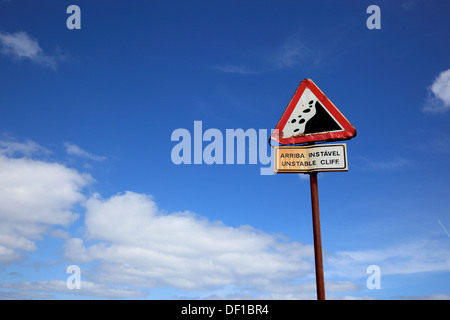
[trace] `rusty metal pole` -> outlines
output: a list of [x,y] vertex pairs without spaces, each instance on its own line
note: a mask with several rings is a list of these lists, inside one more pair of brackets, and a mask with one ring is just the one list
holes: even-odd
[[321,242],[320,220],[319,209],[318,189],[317,178],[317,172],[311,172],[310,175],[311,203],[312,208],[313,228],[314,245],[315,267],[316,282],[317,298],[319,300],[325,300],[324,270],[323,269],[322,247]]

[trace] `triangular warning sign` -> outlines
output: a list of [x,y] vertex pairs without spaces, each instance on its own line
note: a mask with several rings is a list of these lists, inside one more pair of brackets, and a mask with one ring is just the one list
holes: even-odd
[[305,79],[300,84],[273,132],[271,139],[276,141],[283,145],[289,145],[306,143],[311,142],[326,141],[345,140],[350,139],[356,136],[356,130],[335,106],[315,84],[311,79]]

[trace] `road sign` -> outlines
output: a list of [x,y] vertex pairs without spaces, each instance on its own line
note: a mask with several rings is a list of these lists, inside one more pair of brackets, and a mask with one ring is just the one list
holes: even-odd
[[287,145],[302,144],[312,142],[326,141],[347,140],[356,136],[356,130],[351,124],[317,86],[311,79],[305,79],[300,84],[275,128],[270,139],[278,142],[282,145]]
[[275,153],[274,156],[274,169],[275,173],[303,173],[329,171],[348,171],[346,144],[342,143],[343,144],[327,144],[307,146],[283,146],[274,148]]
[[[314,250],[317,300],[325,300],[325,282],[324,278],[320,223],[317,173],[324,171],[348,171],[346,144],[324,144],[314,145],[315,142],[346,140],[356,137],[356,130],[335,106],[315,84],[311,79],[305,79],[300,84],[269,139],[269,145],[271,140],[277,141],[281,146],[274,146],[274,173],[308,173],[310,177],[311,203],[313,226]],[[302,144],[309,144],[300,146]]]

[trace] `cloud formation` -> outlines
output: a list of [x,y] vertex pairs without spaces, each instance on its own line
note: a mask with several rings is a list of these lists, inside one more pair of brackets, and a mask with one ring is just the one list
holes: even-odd
[[33,141],[28,140],[25,142],[19,142],[11,138],[4,136],[0,141],[0,154],[8,156],[20,155],[25,156],[30,156],[34,154],[48,154],[51,152]]
[[42,238],[53,226],[67,226],[77,219],[78,215],[72,211],[74,205],[83,200],[84,196],[81,191],[83,187],[90,183],[91,177],[59,164],[24,158],[14,158],[6,156],[0,153],[0,264],[8,264],[22,257],[21,251],[33,251],[37,249],[35,241]]
[[[211,221],[190,211],[168,213],[160,209],[150,195],[128,191],[104,198],[98,194],[88,195],[84,189],[93,181],[92,177],[58,163],[33,159],[43,148],[31,141],[21,144],[0,141],[0,265],[6,265],[25,259],[28,252],[39,250],[39,241],[48,235],[62,239],[59,254],[55,259],[80,266],[83,276],[80,290],[69,291],[64,280],[48,279],[32,282],[19,282],[0,285],[0,298],[51,298],[53,293],[109,298],[143,298],[151,288],[175,288],[198,294],[204,292],[201,298],[228,299],[315,299],[315,285],[311,278],[313,274],[313,246],[289,240],[246,226],[232,227],[217,221]],[[384,275],[450,270],[450,257],[447,246],[439,242],[425,239],[371,250],[328,252],[325,257],[327,292],[332,294],[362,290],[354,279],[365,279],[367,265],[378,264]],[[76,220],[79,224],[76,235],[70,227]],[[28,155],[19,157],[21,150]],[[334,298],[353,298],[338,295]]]
[[436,78],[432,84],[428,89],[428,96],[423,107],[423,112],[435,114],[446,112],[450,107],[450,68],[440,73]]
[[364,170],[375,171],[392,171],[399,170],[411,165],[411,161],[403,157],[398,156],[394,156],[390,159],[375,159],[372,157],[368,157],[360,155],[356,155],[354,159],[358,161],[354,163],[356,166]]
[[406,243],[400,243],[379,249],[359,251],[342,251],[331,254],[327,260],[329,268],[329,274],[340,276],[348,277],[365,277],[367,266],[374,264],[379,266],[383,275],[402,274],[411,274],[423,272],[427,272],[446,271],[450,270],[450,255],[448,242],[435,241],[427,239],[416,239]]
[[[239,288],[270,295],[279,290],[278,297],[284,294],[291,296],[306,287],[289,283],[300,277],[313,273],[313,246],[285,240],[248,226],[232,227],[217,221],[212,221],[188,211],[169,213],[160,210],[151,196],[129,191],[103,199],[99,194],[87,195],[83,189],[93,181],[92,177],[58,163],[33,159],[43,148],[30,141],[25,143],[0,141],[0,264],[6,265],[26,258],[26,253],[39,250],[39,241],[48,235],[64,239],[63,257],[72,263],[80,265],[87,278],[83,280],[88,287],[76,293],[98,296],[105,290],[105,298],[110,295],[109,285],[132,286],[144,289],[158,287],[204,290],[228,287]],[[65,292],[62,283],[51,280],[37,283],[18,282],[16,288],[28,287],[45,295],[50,291]],[[76,220],[81,224],[83,232],[81,236],[74,236],[68,229]],[[123,293],[140,296],[143,292],[130,290]]]
[[4,55],[8,56],[16,60],[29,60],[39,65],[53,69],[57,69],[57,63],[59,59],[55,56],[47,55],[42,49],[39,45],[37,41],[29,36],[26,32],[21,31],[13,33],[0,32],[0,52]]
[[297,34],[287,39],[276,53],[273,58],[273,62],[277,69],[291,68],[299,64],[302,60],[307,59],[311,61],[317,61],[313,53],[312,55],[311,49],[302,42]]
[[[219,222],[211,222],[190,212],[180,212],[167,214],[159,210],[150,196],[131,192],[125,192],[104,200],[97,195],[90,198],[86,204],[85,222],[86,228],[86,239],[75,238],[68,240],[66,255],[73,263],[95,261],[100,262],[97,272],[97,279],[102,282],[124,284],[149,287],[172,287],[197,290],[229,285],[257,287],[278,283],[284,279],[293,279],[312,271],[312,246],[293,242],[284,242],[276,237],[246,226],[236,228],[225,225]],[[95,240],[95,244],[85,245],[84,240]]]
[[106,159],[106,158],[107,157],[94,155],[82,149],[78,146],[77,145],[66,142],[65,145],[67,154],[72,155],[90,160],[97,161],[102,161]]
[[317,64],[319,61],[318,54],[313,52],[310,47],[303,42],[297,34],[295,34],[287,39],[282,45],[273,52],[266,55],[267,59],[266,60],[265,66],[259,68],[249,68],[246,66],[230,64],[215,66],[214,69],[220,72],[226,73],[245,74],[259,74],[259,73],[291,68],[292,68],[307,60],[309,64]]
[[[123,287],[98,284],[86,281],[82,281],[81,285],[79,290],[68,290],[67,288],[66,281],[62,280],[49,280],[45,281],[29,282],[7,283],[1,283],[0,288],[15,291],[9,293],[15,295],[17,299],[35,299],[37,294],[40,299],[52,299],[54,293],[56,292],[68,294],[80,295],[110,299],[122,298],[130,298],[134,299],[143,297],[143,292],[135,289]],[[0,294],[0,300],[2,297],[1,292]],[[5,298],[10,298],[9,296],[5,296]]]

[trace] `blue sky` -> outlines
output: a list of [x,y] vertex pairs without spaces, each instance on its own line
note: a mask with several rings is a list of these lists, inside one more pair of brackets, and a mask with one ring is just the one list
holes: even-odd
[[[273,130],[301,80],[311,78],[356,128],[357,136],[347,142],[349,172],[319,173],[319,190],[326,293],[328,299],[450,299],[450,201],[448,195],[450,143],[450,88],[449,3],[445,1],[205,1],[2,1],[0,8],[0,297],[6,299],[150,299],[207,298],[316,299],[309,182],[305,174],[260,175],[263,164],[174,164],[170,155],[177,142],[170,139],[175,129],[186,129],[194,136],[194,121],[201,121],[203,130],[216,129],[224,135],[227,129]],[[81,8],[81,29],[67,29],[67,6],[74,4]],[[68,289],[66,268],[72,264],[80,267],[81,289]],[[380,7],[381,29],[367,29],[368,9],[373,3]],[[379,266],[381,288],[369,289],[367,267]]]

